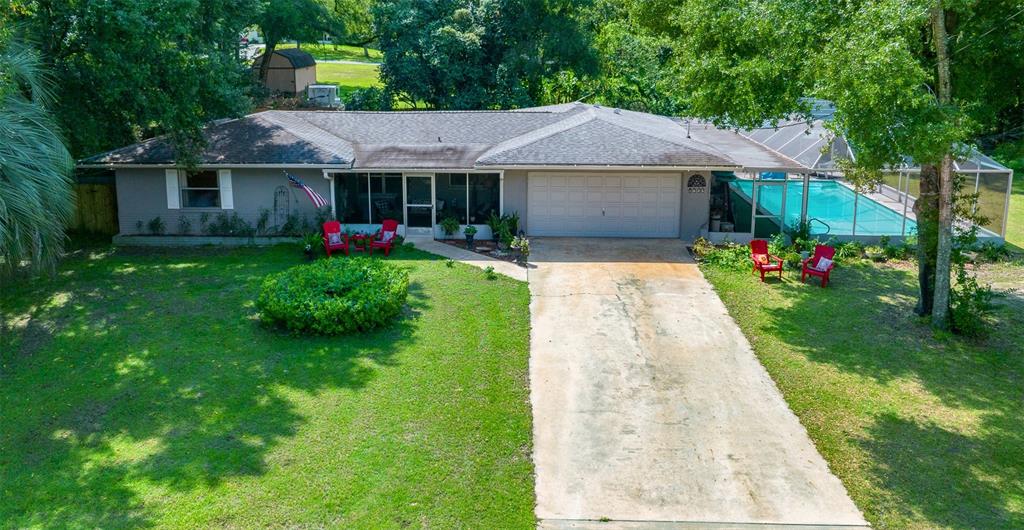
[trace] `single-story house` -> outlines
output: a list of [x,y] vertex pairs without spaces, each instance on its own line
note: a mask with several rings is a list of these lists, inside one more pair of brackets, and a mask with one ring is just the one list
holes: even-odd
[[[270,58],[266,87],[271,91],[294,95],[304,93],[309,86],[317,83],[316,61],[308,52],[295,48],[287,48],[285,49],[276,49]],[[253,59],[253,74],[258,74],[266,55],[259,55]]]
[[[767,236],[806,220],[816,234],[841,237],[899,236],[913,233],[913,167],[894,169],[892,182],[869,193],[859,193],[843,180],[834,160],[852,154],[844,141],[830,137],[821,120],[787,123],[763,130],[739,131],[719,129],[704,121],[667,117],[578,103],[504,111],[267,111],[212,124],[206,130],[207,144],[193,170],[177,166],[171,143],[160,137],[82,160],[79,166],[107,168],[116,172],[119,223],[122,235],[145,233],[148,221],[159,216],[170,234],[179,226],[199,227],[201,217],[225,213],[273,233],[289,217],[317,218],[317,212],[301,191],[289,186],[284,172],[295,175],[329,202],[319,216],[336,218],[353,230],[368,230],[386,218],[398,219],[402,234],[443,236],[439,224],[446,216],[479,227],[478,238],[491,237],[486,222],[491,215],[518,213],[521,229],[529,236],[636,237],[693,239],[700,236],[738,241]],[[1005,233],[1005,210],[1013,173],[980,155],[962,163],[977,186],[988,193],[985,207],[1000,214],[996,222],[985,225],[984,235],[997,238]]]

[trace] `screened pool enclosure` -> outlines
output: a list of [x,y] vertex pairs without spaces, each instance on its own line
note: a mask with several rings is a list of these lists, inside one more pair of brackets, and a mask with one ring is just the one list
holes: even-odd
[[[736,172],[716,171],[712,175],[708,230],[712,238],[737,240],[768,237],[780,231],[790,231],[805,219],[813,235],[843,239],[872,239],[882,236],[899,237],[917,234],[917,225],[913,207],[919,192],[920,168],[909,162],[885,174],[882,183],[870,190],[859,191],[845,179],[836,162],[844,158],[852,158],[856,155],[842,137],[834,140],[820,118],[810,123],[801,121],[784,122],[773,128],[740,131],[739,135],[794,163],[791,169],[758,170],[754,168]],[[979,225],[979,238],[1000,239],[1004,237],[1013,175],[1011,170],[977,151],[970,156],[956,161],[955,170],[965,191],[977,194],[976,211],[983,220]]]

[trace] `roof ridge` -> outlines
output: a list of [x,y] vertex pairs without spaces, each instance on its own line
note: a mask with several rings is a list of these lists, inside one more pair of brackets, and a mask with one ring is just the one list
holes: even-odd
[[353,142],[321,127],[300,116],[290,116],[297,120],[301,120],[302,124],[316,129],[326,135],[341,142],[346,149],[344,152],[334,149],[330,146],[323,145],[322,139],[315,136],[288,126],[289,125],[275,116],[264,116],[262,118],[279,127],[281,127],[290,134],[307,142],[331,155],[347,158],[350,164],[354,159],[354,153]]
[[571,115],[559,121],[498,143],[479,157],[478,161],[482,161],[494,156],[510,151],[522,148],[547,138],[597,119],[596,111],[592,108],[579,113]]

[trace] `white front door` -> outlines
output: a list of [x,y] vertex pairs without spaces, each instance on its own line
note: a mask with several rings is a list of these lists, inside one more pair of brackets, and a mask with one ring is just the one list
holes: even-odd
[[527,225],[530,235],[540,236],[628,237],[679,238],[681,181],[679,174],[586,174],[530,173],[527,178],[528,193],[527,204]]
[[433,220],[434,216],[433,209],[433,175],[405,175],[405,195],[406,199],[405,212],[406,235],[420,235],[433,236]]

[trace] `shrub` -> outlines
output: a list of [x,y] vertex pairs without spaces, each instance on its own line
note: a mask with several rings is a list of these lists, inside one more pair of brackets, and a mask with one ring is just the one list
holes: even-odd
[[301,265],[267,277],[264,281],[256,305],[263,322],[284,327],[294,332],[331,335],[366,331],[392,323],[406,302],[409,282],[408,272],[391,262],[364,257],[346,259],[319,260],[307,265]]
[[186,215],[180,215],[178,222],[178,233],[184,235],[190,234],[192,227],[191,221]]
[[703,263],[713,266],[740,270],[747,269],[751,266],[749,246],[744,245],[740,245],[733,243],[727,243],[719,247],[715,247],[703,257]]
[[865,248],[862,242],[855,241],[851,241],[849,242],[843,243],[836,246],[836,258],[840,260],[847,260],[862,258]]
[[1009,249],[1004,245],[993,242],[985,242],[978,247],[978,251],[983,260],[990,262],[998,262],[1007,259],[1010,255]]
[[790,251],[780,256],[784,261],[786,266],[795,269],[801,269],[803,259],[799,253],[792,251]]
[[715,250],[715,246],[707,239],[703,237],[698,237],[694,242],[692,246],[693,253],[699,260],[703,260],[706,256]]
[[967,273],[966,267],[958,266],[956,274],[956,281],[951,290],[951,321],[954,332],[969,337],[983,337],[989,332],[990,325],[987,318],[993,310],[992,301],[994,294],[990,286],[979,285],[976,277]]
[[441,220],[440,225],[446,237],[449,237],[454,234],[458,230],[459,226],[459,222],[456,217],[451,216],[447,216]]
[[251,236],[255,235],[255,229],[236,212],[233,212],[230,216],[225,213],[218,213],[214,221],[205,227],[207,234],[213,236]]
[[163,221],[160,217],[156,217],[147,222],[147,227],[149,231],[152,235],[162,235],[165,231],[165,225]]

